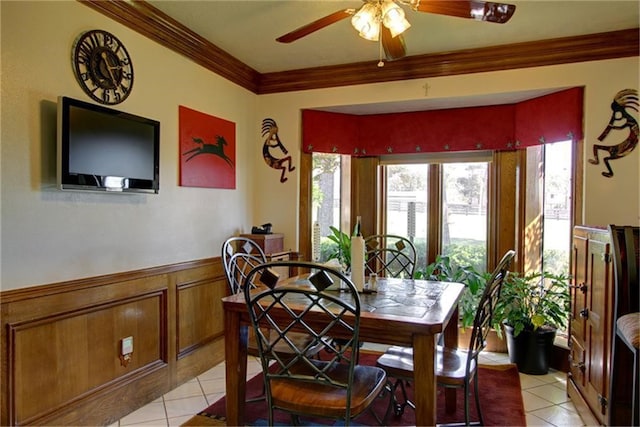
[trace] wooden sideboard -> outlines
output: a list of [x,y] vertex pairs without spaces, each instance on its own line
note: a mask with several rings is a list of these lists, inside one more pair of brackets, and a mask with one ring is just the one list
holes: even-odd
[[280,253],[284,251],[284,243],[283,245],[284,235],[281,233],[273,233],[271,234],[240,234],[240,237],[248,238],[256,242],[267,255],[271,254]]
[[567,391],[586,425],[609,425],[609,390],[614,308],[614,278],[610,236],[607,228],[595,228],[583,226],[575,226],[573,236],[573,248],[571,272],[571,308],[569,345],[570,349]]

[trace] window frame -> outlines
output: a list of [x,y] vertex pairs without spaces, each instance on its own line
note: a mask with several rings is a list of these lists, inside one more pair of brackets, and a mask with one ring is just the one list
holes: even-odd
[[[508,249],[515,249],[517,254],[512,265],[512,271],[523,272],[525,263],[534,261],[526,251],[527,239],[524,228],[527,190],[527,150],[520,149],[508,151],[491,151],[488,170],[487,245],[487,269],[491,270],[497,261]],[[351,193],[343,196],[341,221],[349,217],[349,224],[343,224],[345,229],[350,229],[357,215],[361,215],[363,230],[371,230],[368,234],[379,233],[384,223],[385,201],[384,192],[387,185],[382,178],[381,164],[390,161],[387,156],[377,157],[351,157],[350,171],[343,171],[342,178],[349,177],[351,182],[340,184]],[[299,251],[305,259],[311,259],[312,251],[311,190],[312,154],[301,152],[300,163],[299,234]],[[427,251],[427,263],[433,262],[440,250],[441,232],[441,167],[434,165],[429,170],[429,194],[438,202],[429,204],[429,217]],[[583,157],[583,140],[574,140],[572,144],[573,173],[571,228],[582,219]],[[438,153],[427,156],[423,154],[398,156],[393,160],[415,163],[424,162],[427,157],[432,164],[435,157],[452,162],[464,162],[477,157],[478,153],[461,152],[457,153]]]

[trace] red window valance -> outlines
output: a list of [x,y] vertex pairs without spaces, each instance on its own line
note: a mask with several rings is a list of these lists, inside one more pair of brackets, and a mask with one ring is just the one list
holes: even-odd
[[561,91],[518,103],[492,106],[461,108],[404,113],[357,115],[311,110],[302,110],[302,147],[304,152],[318,152],[344,154],[356,156],[374,156],[388,154],[481,150],[510,150],[550,142],[582,138],[583,88],[579,87]]

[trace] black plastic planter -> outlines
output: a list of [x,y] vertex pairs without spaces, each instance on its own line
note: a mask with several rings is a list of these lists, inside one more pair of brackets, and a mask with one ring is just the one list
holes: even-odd
[[524,330],[516,337],[513,336],[513,328],[505,323],[504,328],[507,341],[507,347],[511,363],[515,363],[519,371],[526,374],[537,375],[543,375],[548,373],[550,356],[552,351],[556,330],[547,328],[540,328],[535,331]]

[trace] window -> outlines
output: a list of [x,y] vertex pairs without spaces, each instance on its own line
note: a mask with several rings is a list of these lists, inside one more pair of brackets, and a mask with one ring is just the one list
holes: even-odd
[[429,164],[391,164],[383,167],[386,181],[386,213],[384,217],[387,221],[381,234],[390,234],[408,237],[416,246],[417,256],[416,270],[426,267],[427,252],[428,202],[429,198],[428,173]]
[[442,165],[443,182],[442,199],[442,230],[441,253],[449,256],[459,266],[471,265],[478,271],[487,271],[487,217],[488,195],[488,162],[475,162],[473,163],[450,163]]
[[514,271],[527,272],[546,270],[552,272],[566,272],[569,264],[571,235],[575,217],[581,217],[581,141],[565,141],[533,146],[520,150],[493,152],[432,153],[428,155],[392,155],[375,158],[352,158],[348,156],[331,154],[302,154],[301,161],[300,236],[299,249],[304,259],[312,259],[313,223],[318,222],[319,261],[326,260],[330,224],[350,235],[354,213],[362,216],[366,235],[382,233],[403,235],[412,238],[418,252],[418,269],[423,268],[439,254],[448,254],[460,265],[473,265],[479,270],[491,269],[506,250],[515,249],[518,255],[513,265]]
[[[486,271],[487,257],[488,162],[394,164],[390,159],[384,167],[386,183],[386,208],[382,233],[408,236],[415,244],[418,256],[417,271],[422,269],[439,254],[448,255],[457,265],[472,265],[480,271]],[[438,241],[436,247],[437,253],[429,253],[429,228],[440,230],[432,235]],[[435,208],[439,211],[438,215],[428,216]],[[430,185],[429,176],[436,177]],[[429,188],[439,184],[440,188]]]
[[554,274],[569,274],[569,268],[572,228],[571,214],[573,181],[572,176],[572,141],[564,141],[544,145],[544,176],[543,217],[542,270]]
[[523,271],[529,273],[545,271],[554,274],[569,274],[573,220],[576,215],[574,211],[579,206],[574,201],[576,175],[574,169],[576,149],[572,141],[564,141],[526,148],[526,171],[524,176],[526,193],[523,197],[526,201],[523,216]]
[[311,187],[312,212],[311,210],[313,228],[312,235],[312,260],[319,262],[325,262],[328,258],[330,241],[325,237],[331,234],[330,227],[332,226],[338,229],[342,229],[343,196],[341,175],[344,168],[342,163],[348,163],[348,159],[341,155],[320,153],[313,153],[312,158],[312,174]]

